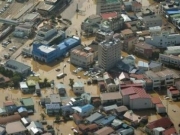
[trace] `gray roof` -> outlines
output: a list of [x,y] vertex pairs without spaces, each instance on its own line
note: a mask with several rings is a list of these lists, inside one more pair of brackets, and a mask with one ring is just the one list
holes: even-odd
[[91,123],[95,121],[104,117],[101,113],[97,112],[93,114],[86,118],[87,121]]
[[60,105],[58,104],[46,104],[45,107],[46,105],[46,109],[60,109]]
[[21,73],[26,70],[29,69],[31,69],[31,67],[27,65],[26,65],[23,63],[10,59],[11,60],[8,60],[5,64],[5,68],[6,68],[15,72]]
[[61,88],[65,89],[65,85],[60,83],[56,85],[57,90],[58,89],[62,89]]
[[149,64],[149,68],[153,68],[157,67],[162,66],[162,63],[154,61],[151,61]]
[[143,19],[145,22],[152,21],[157,21],[161,20],[162,22],[162,18],[158,15],[151,15],[143,17]]

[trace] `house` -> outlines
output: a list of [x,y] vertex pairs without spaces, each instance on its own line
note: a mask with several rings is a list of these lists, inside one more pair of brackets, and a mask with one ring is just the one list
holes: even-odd
[[150,28],[148,27],[162,26],[162,18],[158,15],[150,15],[148,16],[144,16],[143,18],[143,22],[145,26],[146,29]]
[[22,135],[26,135],[26,132],[27,130],[24,126],[20,121],[16,121],[16,122],[7,123],[6,128],[7,135],[17,135],[21,134]]
[[150,134],[154,133],[153,132],[153,129],[159,127],[163,127],[161,128],[167,129],[173,127],[173,123],[171,121],[168,117],[165,117],[161,118],[152,122],[148,123],[145,128],[145,131]]
[[128,109],[126,106],[120,106],[116,108],[115,109],[115,113],[116,111],[117,115],[122,115],[129,110]]
[[141,117],[138,115],[132,112],[134,111],[130,110],[128,111],[123,115],[124,119],[132,123],[139,123],[141,121]]
[[19,113],[21,117],[27,117],[28,116],[28,112],[26,108],[22,107],[21,106],[18,110],[18,114]]
[[132,11],[132,3],[128,1],[124,1],[123,3],[124,5],[125,11],[130,12],[128,11]]
[[28,126],[30,123],[31,122],[29,118],[27,116],[26,118],[24,117],[20,119],[22,120],[21,121],[24,126]]
[[81,96],[81,98],[85,99],[85,101],[87,104],[91,104],[91,100],[92,98],[90,93],[82,93]]
[[59,115],[61,107],[60,108],[60,104],[46,104],[45,106],[46,110],[45,110],[47,115],[52,116]]
[[134,135],[134,129],[132,128],[127,128],[129,129],[124,129],[117,133],[120,133],[120,135]]
[[39,97],[41,95],[41,91],[39,83],[36,83],[35,88],[35,92]]
[[121,90],[123,101],[123,105],[129,106],[132,109],[143,109],[152,108],[152,105],[150,95],[146,93],[147,92],[143,89],[145,88],[139,87],[129,87],[125,88],[121,88]]
[[142,4],[139,2],[135,0],[136,1],[132,1],[132,11],[135,12],[140,12],[142,8]]
[[10,60],[7,61],[4,65],[5,69],[10,70],[14,72],[20,73],[20,74],[24,76],[28,76],[31,72],[31,67],[27,65],[26,65],[23,63],[19,62],[15,60],[10,59]]
[[170,127],[172,128],[167,129],[162,132],[162,135],[174,135],[172,134],[176,135],[177,133],[176,129],[174,127]]
[[115,131],[110,127],[106,127],[108,126],[104,127],[95,132],[94,131],[94,135],[109,135]]
[[84,93],[84,84],[81,82],[75,82],[73,86],[73,92],[76,94],[80,94]]
[[6,111],[6,113],[9,115],[13,115],[16,111],[17,113],[17,107],[13,101],[5,101],[4,103],[3,101],[3,106]]
[[100,126],[104,126],[103,127],[111,124],[112,122],[116,117],[112,115],[108,115],[110,116],[107,116],[98,120],[97,120],[94,122]]
[[74,112],[74,110],[73,110],[71,105],[63,105],[65,106],[61,106],[62,116],[68,116],[73,114]]
[[29,79],[26,81],[29,91],[28,89],[28,93],[35,93],[36,87],[36,81],[34,80]]
[[146,71],[145,74],[148,78],[152,80],[153,84],[153,89],[158,88],[160,89],[161,87],[161,80],[159,76],[155,73],[152,71]]
[[180,91],[174,86],[172,86],[168,88],[167,91],[167,96],[174,101],[179,100],[180,98]]
[[83,117],[88,116],[93,112],[94,108],[95,107],[89,104],[88,104],[86,105],[85,105],[81,107],[72,107],[75,111],[79,113],[79,115]]
[[44,128],[41,122],[35,121],[33,121],[30,123],[31,124],[26,127],[27,129],[31,134],[31,135],[42,134],[44,132]]
[[134,50],[134,46],[137,42],[137,37],[134,37],[130,38],[126,40],[124,40],[123,46],[123,50],[127,52],[133,52]]
[[75,113],[72,115],[73,117],[74,122],[78,125],[82,123],[83,121],[82,117],[78,114],[76,113]]
[[149,64],[149,70],[152,70],[153,72],[157,72],[162,70],[162,63],[155,61],[151,61]]
[[122,72],[119,76],[119,80],[122,81],[128,81],[130,79],[128,74],[124,72]]
[[21,120],[21,116],[18,114],[14,114],[16,115],[12,115],[5,117],[1,117],[0,120],[0,124],[3,125],[7,124],[8,123],[17,121]]
[[50,97],[51,104],[61,104],[61,99],[59,95],[57,94],[50,94],[49,99]]
[[32,99],[33,98],[22,98],[21,101],[22,105],[29,111],[33,111],[34,113],[34,103]]
[[61,95],[65,95],[66,93],[66,88],[64,84],[59,83],[59,84],[56,85],[56,89],[57,89],[59,94]]
[[143,69],[144,71],[148,71],[149,70],[149,66],[147,62],[142,61],[138,61],[138,65],[137,63],[138,67],[138,69]]
[[127,29],[123,30],[121,32],[121,37],[125,40],[129,39],[130,38],[134,37],[134,33],[131,31],[133,30]]
[[117,87],[115,83],[114,82],[114,81],[106,71],[103,75],[104,81],[106,85],[106,90],[109,92],[117,91]]
[[69,103],[67,104],[74,106],[82,106],[86,105],[86,102],[84,98],[76,97],[78,98],[71,98]]
[[117,129],[121,127],[120,126],[124,123],[122,121],[118,119],[114,119],[112,123],[111,122],[111,127],[112,125],[113,129]]
[[103,104],[108,104],[108,105],[112,104],[116,103],[114,104],[122,105],[122,96],[120,92],[111,92],[109,93],[101,93],[100,96],[102,105]]
[[160,113],[158,114],[162,113],[166,113],[166,108],[161,102],[160,104],[156,104],[156,109],[157,113]]
[[45,98],[41,98],[40,101],[40,105],[43,107],[45,107],[46,104],[51,104],[51,99],[47,97]]
[[27,82],[20,82],[19,85],[20,83],[20,88],[22,93],[29,93],[29,89],[26,83]]
[[110,112],[118,107],[115,103],[114,105],[104,106],[103,109],[106,113],[109,112]]
[[157,104],[162,104],[162,102],[160,98],[158,97],[151,97],[152,106],[155,107],[156,107]]
[[90,115],[90,116],[85,119],[88,123],[92,123],[95,122],[95,121],[100,119],[104,117],[104,115],[98,112],[96,112]]
[[85,133],[89,132],[93,133],[94,132],[98,129],[98,125],[96,124],[91,124],[87,125],[83,124],[79,124],[78,127],[81,132],[85,134]]

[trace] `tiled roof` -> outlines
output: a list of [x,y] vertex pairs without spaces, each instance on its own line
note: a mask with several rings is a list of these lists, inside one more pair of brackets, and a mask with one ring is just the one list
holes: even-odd
[[117,12],[111,12],[107,13],[102,13],[101,15],[102,19],[103,19],[116,18],[117,16]]
[[128,95],[136,94],[135,90],[134,92],[134,87],[127,87],[129,88],[122,89],[121,92],[123,96]]
[[172,128],[166,129],[167,130],[163,131],[163,135],[172,135],[177,134],[176,129],[174,127],[170,127]]
[[159,97],[152,97],[151,100],[153,104],[158,104],[162,103]]
[[162,127],[162,128],[166,129],[172,126],[173,124],[169,118],[165,117],[162,118],[152,122],[148,123],[146,127],[149,129],[151,129],[151,130],[158,127]]

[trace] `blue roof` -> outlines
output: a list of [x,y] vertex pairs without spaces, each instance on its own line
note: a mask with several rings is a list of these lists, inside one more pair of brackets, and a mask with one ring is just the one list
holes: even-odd
[[80,41],[76,40],[78,39],[72,38],[68,38],[66,39],[58,45],[57,46],[61,49],[63,49],[67,47],[67,46],[71,46]]
[[94,106],[93,106],[89,104],[86,105],[81,107],[82,112],[84,112],[94,109]]
[[111,124],[111,123],[116,117],[112,115],[111,115],[109,116],[108,116],[99,120],[95,121],[96,124],[105,126],[106,125]]
[[19,113],[21,113],[25,111],[27,111],[27,109],[23,107],[20,107],[18,110]]
[[166,11],[168,15],[179,14],[180,12],[180,10],[175,10],[171,11]]

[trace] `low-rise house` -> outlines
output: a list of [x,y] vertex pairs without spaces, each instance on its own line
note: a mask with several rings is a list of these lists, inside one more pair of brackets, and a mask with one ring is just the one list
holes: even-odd
[[6,116],[7,114],[5,109],[4,108],[0,108],[0,116]]
[[102,105],[103,104],[108,104],[108,105],[112,104],[116,103],[114,104],[122,105],[122,96],[120,92],[111,92],[109,93],[101,93],[100,96]]
[[34,80],[29,79],[26,81],[28,88],[28,93],[34,93],[36,88],[36,81]]
[[106,71],[103,75],[104,81],[106,85],[106,90],[109,92],[117,91],[117,87],[115,83],[114,82],[114,81]]
[[4,126],[0,126],[0,135],[5,135],[6,131],[5,127]]
[[27,130],[24,126],[20,121],[16,121],[16,122],[7,123],[6,128],[7,135],[25,135],[28,133],[26,132]]
[[47,98],[41,98],[40,101],[40,105],[43,107],[45,107],[46,104],[50,104],[51,102],[50,98],[46,97]]
[[116,112],[118,116],[119,114],[119,116],[124,114],[124,113],[128,111],[128,108],[125,106],[120,106],[116,108],[115,107],[115,112]]
[[84,99],[87,104],[91,104],[91,101],[92,97],[90,93],[83,93],[82,95],[81,93],[81,98]]
[[114,105],[104,106],[103,109],[106,113],[109,112],[110,112],[117,108],[118,107],[115,103]]
[[26,108],[22,107],[21,106],[18,110],[18,114],[19,113],[21,117],[27,117],[28,116],[28,112]]
[[20,73],[20,74],[24,76],[28,76],[31,72],[31,67],[20,62],[19,62],[11,59],[7,61],[4,65],[5,69],[10,70],[14,72]]
[[30,123],[31,124],[26,127],[28,131],[29,131],[31,135],[42,134],[44,132],[44,128],[41,122],[35,121],[33,121]]
[[98,130],[99,131],[94,132],[94,135],[109,135],[115,131],[110,127],[104,127]]
[[110,116],[107,116],[98,120],[97,120],[94,122],[100,126],[102,126],[102,127],[110,125],[116,117],[112,115],[108,115]]
[[80,94],[84,93],[84,84],[81,82],[75,82],[73,86],[73,92],[76,94]]
[[145,128],[145,131],[150,134],[153,134],[153,129],[159,127],[163,127],[161,128],[167,129],[173,127],[173,124],[171,120],[167,117],[162,117],[164,118],[161,118],[152,122],[148,123]]
[[27,82],[20,82],[20,88],[23,94],[24,93],[28,93],[29,91],[29,89],[26,83]]
[[86,102],[84,98],[80,98],[79,97],[75,98],[71,98],[69,103],[67,103],[73,106],[82,106],[86,105]]
[[155,61],[151,61],[149,64],[149,70],[152,70],[153,72],[157,72],[162,70],[162,63]]
[[132,11],[135,12],[140,12],[142,8],[142,4],[139,2],[135,0],[136,1],[132,1]]
[[62,116],[68,116],[73,114],[74,113],[74,109],[73,111],[72,106],[68,105],[63,105],[65,106],[61,106]]
[[158,88],[160,89],[161,87],[161,80],[159,76],[155,73],[152,71],[147,71],[146,70],[145,75],[152,80],[153,84],[153,89]]
[[124,135],[134,135],[134,129],[132,128],[127,128],[129,129],[124,129],[118,132],[119,134]]
[[34,113],[34,103],[32,99],[33,98],[22,98],[21,101],[22,105],[29,111],[33,111]]
[[134,50],[134,46],[137,42],[137,37],[134,37],[130,38],[126,40],[124,40],[123,46],[123,50],[127,52],[133,52]]
[[160,62],[165,65],[170,66],[171,66],[175,67],[180,68],[180,58],[177,56],[162,54],[160,54],[159,57]]
[[180,98],[180,91],[175,87],[172,86],[168,88],[167,91],[167,96],[174,101],[179,100]]
[[74,122],[78,125],[82,123],[83,121],[82,117],[78,114],[76,113],[75,113],[72,115],[73,117]]
[[66,88],[64,84],[59,83],[59,84],[56,85],[56,89],[57,89],[59,94],[61,95],[65,95],[66,93]]
[[122,88],[121,91],[123,99],[123,104],[128,106],[132,109],[143,109],[152,108],[152,105],[150,95],[146,93],[147,92],[143,89],[145,88],[140,87],[130,87],[126,88]]
[[121,37],[125,40],[129,39],[130,38],[134,37],[134,33],[131,31],[133,30],[127,29],[123,30],[121,32]]
[[149,70],[149,66],[147,62],[142,61],[138,61],[138,69],[143,69],[144,71],[148,71]]
[[3,101],[3,106],[6,111],[6,113],[9,115],[13,115],[16,111],[17,113],[17,107],[13,101],[5,101],[4,103]]
[[122,121],[118,119],[114,119],[112,123],[111,122],[111,126],[114,128],[112,129],[119,129],[120,127],[123,123]]
[[156,109],[157,113],[161,114],[162,113],[166,113],[166,108],[161,102],[160,104],[156,104]]
[[152,106],[155,107],[156,107],[157,104],[161,104],[162,102],[159,97],[151,97]]
[[79,113],[79,115],[83,117],[88,116],[93,112],[94,108],[95,107],[89,104],[86,105],[81,107],[72,107],[75,111]]
[[50,97],[51,104],[61,104],[61,99],[59,95],[57,94],[50,94],[49,99]]
[[104,115],[98,112],[96,112],[90,115],[90,116],[85,119],[88,123],[92,123],[95,122],[95,121],[100,119],[104,117]]
[[3,125],[7,124],[8,123],[17,121],[21,120],[21,116],[18,114],[14,114],[16,115],[12,115],[5,117],[1,117],[0,120],[0,124]]
[[46,107],[45,106],[46,110],[45,110],[47,115],[52,116],[59,115],[61,107],[60,108],[60,104],[47,104],[45,105]]
[[85,134],[85,133],[90,132],[92,133],[96,131],[97,129],[98,131],[98,125],[96,124],[88,124],[90,125],[79,124],[78,127],[81,132]]
[[28,126],[30,123],[31,122],[29,118],[27,116],[26,118],[24,117],[20,119],[22,120],[21,121],[24,126]]

